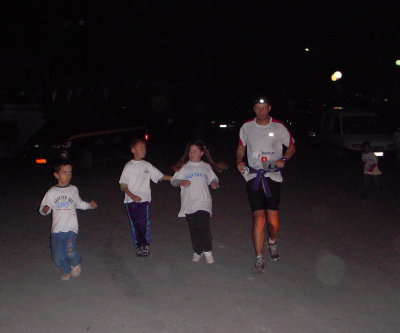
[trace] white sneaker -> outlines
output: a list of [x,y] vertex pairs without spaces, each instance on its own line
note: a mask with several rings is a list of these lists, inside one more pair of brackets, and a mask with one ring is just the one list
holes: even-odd
[[213,255],[211,251],[207,252],[204,252],[204,255],[207,263],[210,264],[214,263],[214,259]]
[[65,281],[70,280],[71,274],[66,273],[61,275],[61,280]]
[[195,252],[194,251],[192,261],[195,262],[199,262],[203,254],[202,252],[200,255]]
[[80,264],[74,267],[71,267],[71,276],[74,277],[78,277],[81,273],[81,266]]

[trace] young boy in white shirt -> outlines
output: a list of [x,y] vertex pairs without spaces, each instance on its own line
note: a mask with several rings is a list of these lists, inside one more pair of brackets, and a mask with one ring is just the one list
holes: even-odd
[[41,215],[48,215],[52,211],[51,246],[53,260],[60,271],[62,280],[68,280],[72,277],[78,277],[81,272],[81,257],[77,247],[78,222],[77,218],[76,209],[93,209],[98,206],[94,200],[88,203],[82,200],[79,195],[78,188],[70,183],[72,176],[72,163],[65,161],[61,161],[54,166],[54,176],[57,180],[57,184],[47,191],[41,203],[39,211]]
[[151,199],[150,179],[155,183],[161,180],[170,180],[171,176],[165,175],[162,173],[150,163],[144,160],[146,153],[146,143],[140,139],[135,139],[131,145],[131,151],[133,155],[133,159],[126,163],[119,181],[121,190],[125,193],[124,201],[130,221],[131,231],[136,249],[136,255],[142,257],[148,256],[150,252],[150,248],[149,227],[150,223],[149,216],[149,210]]

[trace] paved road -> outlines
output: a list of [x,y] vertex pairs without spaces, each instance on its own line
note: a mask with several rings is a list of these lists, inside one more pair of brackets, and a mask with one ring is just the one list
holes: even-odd
[[[149,258],[139,258],[135,256],[127,220],[117,182],[123,163],[119,161],[112,161],[96,166],[90,171],[77,171],[72,182],[79,186],[82,198],[86,200],[96,199],[99,204],[98,210],[80,212],[79,246],[83,257],[83,274],[75,280],[61,282],[51,259],[49,245],[50,218],[39,216],[37,209],[43,194],[53,182],[48,173],[40,170],[2,165],[2,175],[0,191],[0,242],[2,271],[0,275],[0,332],[10,333],[85,332],[105,333],[146,332],[398,332],[400,297],[400,237],[399,172],[390,162],[382,166],[386,180],[386,191],[373,193],[364,199],[359,193],[362,179],[358,160],[341,160],[299,146],[298,154],[287,166],[281,208],[281,227],[279,237],[282,261],[268,263],[264,274],[258,275],[251,272],[254,256],[250,235],[251,222],[242,179],[232,168],[221,175],[221,188],[213,193],[214,203],[213,229],[215,264],[192,263],[189,237],[186,222],[176,217],[179,206],[179,191],[165,182],[153,186],[152,223],[152,252]],[[154,151],[150,156],[165,173],[172,158]],[[233,148],[229,148],[224,157],[233,156]]]

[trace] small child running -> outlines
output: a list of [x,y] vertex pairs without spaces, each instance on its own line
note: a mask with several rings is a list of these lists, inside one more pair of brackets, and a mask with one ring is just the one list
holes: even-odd
[[364,180],[363,195],[366,196],[368,192],[369,185],[373,182],[380,190],[383,190],[383,185],[381,177],[382,173],[378,166],[378,158],[371,149],[369,141],[362,142],[362,145],[364,150],[361,157],[362,161],[364,164]]
[[149,216],[149,211],[151,199],[150,179],[155,183],[161,180],[170,180],[171,176],[165,175],[162,173],[150,163],[144,160],[146,153],[146,143],[141,139],[135,139],[131,144],[130,148],[133,155],[133,159],[126,163],[123,170],[119,181],[121,190],[125,193],[124,201],[130,222],[131,230],[134,241],[137,256],[144,257],[150,255],[150,246],[149,227],[150,223]]
[[[193,251],[194,251],[192,261],[199,262],[204,253],[204,255],[207,263],[211,264],[215,261],[212,252],[212,239],[210,221],[212,210],[212,201],[208,185],[213,189],[219,188],[219,181],[211,166],[215,164],[210,155],[210,154],[203,141],[198,140],[188,144],[184,154],[174,167],[175,173],[171,180],[171,185],[175,187],[181,186],[181,208],[177,217],[186,217],[190,233]],[[207,162],[203,161],[203,157]]]
[[83,201],[79,195],[78,188],[70,183],[72,176],[72,163],[65,161],[61,161],[54,166],[54,176],[57,180],[57,184],[48,190],[41,203],[39,211],[41,215],[48,215],[52,211],[51,246],[53,260],[60,271],[62,280],[68,280],[72,277],[78,277],[81,272],[81,257],[77,247],[78,222],[77,218],[76,209],[93,209],[97,207],[96,201],[87,202]]

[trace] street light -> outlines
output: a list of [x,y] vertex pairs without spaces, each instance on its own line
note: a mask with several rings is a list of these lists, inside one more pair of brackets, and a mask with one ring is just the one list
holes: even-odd
[[342,78],[342,73],[339,71],[334,72],[331,76],[331,80],[333,81],[336,81]]

